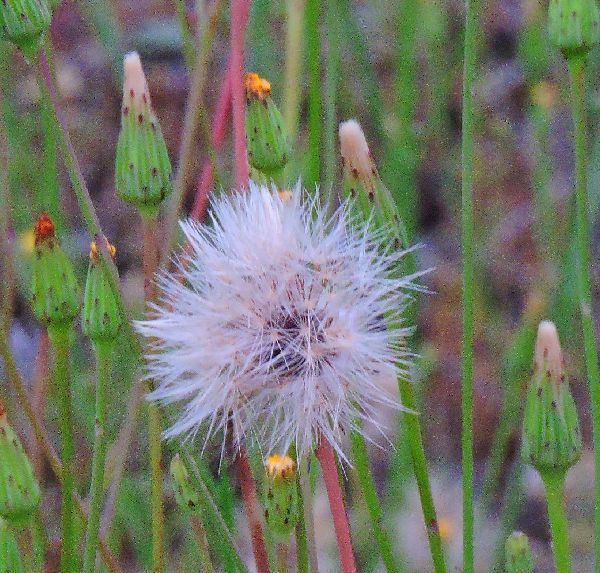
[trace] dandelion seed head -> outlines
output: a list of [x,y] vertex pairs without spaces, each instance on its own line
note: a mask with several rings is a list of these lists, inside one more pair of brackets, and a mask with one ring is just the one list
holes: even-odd
[[162,296],[151,318],[137,324],[138,330],[148,338],[148,376],[159,382],[149,399],[182,404],[182,414],[165,435],[195,435],[202,427],[206,439],[220,430],[231,428],[235,446],[254,436],[266,453],[285,453],[293,442],[302,455],[322,434],[342,456],[343,433],[358,428],[363,419],[378,425],[377,410],[382,405],[399,408],[397,397],[389,393],[381,382],[387,376],[407,376],[410,359],[403,344],[409,329],[402,324],[402,313],[409,301],[413,277],[398,276],[398,262],[405,253],[382,250],[382,235],[353,224],[346,204],[329,218],[316,200],[310,200],[299,185],[284,198],[273,189],[251,183],[247,192],[215,199],[208,226],[189,221],[181,223],[191,249],[177,261],[178,274],[162,273],[157,281]]

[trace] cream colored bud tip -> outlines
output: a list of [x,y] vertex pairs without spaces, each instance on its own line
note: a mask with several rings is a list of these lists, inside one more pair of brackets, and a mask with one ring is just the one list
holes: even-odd
[[134,51],[125,55],[124,60],[124,97],[136,98],[145,97],[149,99],[147,83],[139,54]]
[[351,119],[344,122],[340,123],[339,128],[340,149],[343,157],[351,169],[355,168],[364,173],[370,173],[372,164],[369,148],[363,131],[359,123],[355,119]]
[[543,321],[539,324],[535,350],[535,362],[538,367],[544,366],[552,375],[559,376],[562,371],[562,353],[557,330],[555,324],[550,321]]

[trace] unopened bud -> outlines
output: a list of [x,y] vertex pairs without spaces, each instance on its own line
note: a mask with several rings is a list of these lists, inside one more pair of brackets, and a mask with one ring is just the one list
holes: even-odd
[[3,0],[0,6],[0,38],[10,41],[20,48],[28,57],[32,57],[41,46],[44,35],[50,26],[51,14],[47,0]]
[[25,573],[25,569],[21,557],[17,540],[14,533],[9,527],[7,523],[0,517],[0,573]]
[[178,454],[171,460],[170,471],[172,477],[177,504],[185,511],[195,511],[199,509],[199,496],[192,483],[185,465]]
[[363,130],[356,120],[351,119],[340,124],[339,129],[340,148],[344,175],[344,191],[357,215],[364,220],[372,219],[375,227],[387,229],[392,235],[392,240],[396,248],[407,248],[407,233],[396,204],[391,193],[383,183],[369,149]]
[[591,48],[600,41],[600,14],[595,0],[550,0],[548,11],[549,38],[567,59],[587,54]]
[[121,199],[136,206],[145,216],[156,216],[161,203],[171,192],[171,166],[166,146],[157,116],[152,108],[149,91],[139,55],[134,52],[126,55],[124,61],[124,88],[121,118],[121,129],[118,140],[116,158],[116,190]]
[[55,234],[54,224],[48,215],[44,214],[39,217],[35,227],[35,242],[33,262],[32,285],[32,305],[34,313],[39,320],[48,326],[54,326],[58,327],[66,325],[73,321],[79,311],[79,292],[72,264],[62,249]]
[[296,463],[288,456],[273,455],[268,458],[265,468],[266,472],[264,501],[265,509],[265,520],[277,542],[287,542],[297,523],[299,516]]
[[523,532],[514,531],[507,539],[505,546],[505,557],[506,561],[505,565],[506,573],[532,573],[534,564],[527,536]]
[[246,136],[249,165],[268,176],[276,175],[286,164],[289,158],[290,150],[286,127],[281,114],[271,96],[271,85],[267,80],[262,78],[255,73],[247,73],[245,77],[246,106]]
[[[82,328],[85,335],[96,342],[110,341],[114,340],[122,323],[122,319],[115,294],[102,266],[96,243],[91,242],[90,258],[84,296]],[[114,258],[116,251],[115,247],[106,241],[106,246],[110,255]]]
[[582,445],[578,415],[563,369],[561,348],[556,327],[552,322],[544,321],[539,325],[535,351],[534,371],[529,385],[524,415],[522,453],[523,459],[537,469],[543,476],[545,472],[564,473],[577,462],[581,453]]
[[12,525],[19,526],[26,523],[38,506],[40,498],[40,491],[38,483],[33,473],[33,469],[17,435],[8,422],[4,406],[0,402],[0,517]]

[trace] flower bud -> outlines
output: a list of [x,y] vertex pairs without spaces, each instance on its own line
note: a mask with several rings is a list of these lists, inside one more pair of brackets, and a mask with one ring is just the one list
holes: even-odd
[[587,54],[591,48],[600,41],[600,14],[595,0],[550,0],[548,11],[549,39],[559,48],[567,59],[578,56]]
[[121,118],[121,129],[118,140],[116,156],[116,185],[117,193],[121,199],[134,205],[146,216],[156,216],[161,203],[171,192],[171,166],[166,146],[157,117],[152,107],[147,83],[139,56],[135,51],[126,55],[124,61],[124,88]]
[[[92,241],[90,251],[90,258],[84,296],[82,328],[85,335],[95,342],[110,341],[116,337],[122,322],[122,318],[118,306],[117,301],[105,271],[101,264],[97,245]],[[116,251],[115,247],[106,241],[106,245],[110,255],[114,258]]]
[[296,463],[288,456],[271,455],[265,464],[266,474],[264,500],[265,510],[265,520],[277,542],[287,542],[297,523],[299,516]]
[[54,224],[47,214],[42,214],[37,221],[35,228],[35,244],[33,261],[32,286],[32,305],[35,316],[42,322],[48,326],[63,326],[69,324],[77,315],[79,308],[79,291],[72,265],[61,247],[56,237]]
[[359,216],[365,220],[372,218],[375,227],[388,229],[392,234],[392,239],[396,248],[407,248],[406,239],[406,231],[396,204],[392,195],[382,181],[370,152],[367,142],[361,127],[356,120],[351,119],[340,124],[339,129],[340,148],[344,175],[344,192],[352,201],[353,207]]
[[4,519],[11,524],[17,526],[26,523],[37,507],[40,499],[40,491],[38,483],[33,473],[33,469],[17,435],[8,422],[4,407],[0,402],[0,518]]
[[268,81],[260,77],[255,73],[247,73],[245,77],[246,109],[246,118],[245,122],[248,158],[250,166],[270,177],[276,174],[287,164],[290,153],[290,148],[286,128],[281,113],[271,97],[271,86]]
[[18,545],[15,535],[4,520],[0,517],[0,573],[25,573],[25,572]]
[[523,532],[515,531],[507,539],[505,546],[505,557],[506,561],[505,565],[506,573],[532,573],[534,564],[529,544],[528,538]]
[[524,415],[522,453],[523,459],[537,469],[543,477],[545,472],[564,473],[577,462],[581,453],[582,445],[578,415],[567,381],[563,372],[562,354],[556,326],[550,321],[542,321],[539,326],[535,350],[534,372],[529,385]]
[[187,469],[178,454],[171,460],[170,470],[173,481],[176,500],[178,505],[185,511],[196,511],[199,507],[199,496],[194,487],[190,479]]
[[47,0],[3,0],[0,12],[0,38],[10,41],[20,48],[29,58],[36,54],[42,43],[44,34],[48,30],[51,20],[51,13]]

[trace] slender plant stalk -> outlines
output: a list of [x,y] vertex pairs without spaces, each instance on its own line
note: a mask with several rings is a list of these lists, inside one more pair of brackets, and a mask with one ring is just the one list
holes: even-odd
[[124,473],[130,447],[135,431],[146,387],[145,380],[135,380],[127,402],[127,414],[116,441],[109,451],[108,460],[105,470],[106,476],[111,478],[111,482],[104,507],[101,522],[101,536],[107,536],[110,531],[113,518],[115,514],[121,480]]
[[306,179],[308,188],[320,182],[321,178],[321,125],[322,121],[321,100],[320,42],[319,22],[321,1],[317,0],[306,0],[306,22],[307,56],[309,76],[308,111],[308,164],[306,170]]
[[53,352],[53,382],[57,390],[60,434],[62,447],[62,516],[61,573],[72,573],[78,569],[77,560],[77,543],[75,526],[74,497],[75,488],[74,475],[75,454],[73,432],[74,423],[73,416],[71,388],[70,353],[70,326],[63,326],[59,327],[49,327],[48,332]]
[[[152,532],[152,573],[160,573],[164,570],[165,562],[164,533],[164,511],[162,491],[162,475],[161,460],[162,456],[161,445],[161,424],[159,408],[154,402],[148,402],[148,430],[150,469],[151,497]],[[157,217],[142,214],[143,238],[143,245],[144,298],[147,304],[154,299],[155,289],[154,276],[158,266]],[[150,392],[153,388],[152,382],[148,381],[148,388]]]
[[315,535],[312,495],[309,466],[307,456],[303,456],[299,461],[299,482],[302,495],[302,502],[304,519],[306,530],[309,560],[310,570],[311,573],[319,573],[318,559]]
[[244,42],[250,2],[243,0],[232,0],[231,17],[230,51],[231,65],[231,90],[233,125],[236,183],[238,188],[244,187],[248,184],[249,170],[246,149],[245,126],[245,101],[243,84],[244,66]]
[[325,86],[325,111],[323,144],[324,150],[323,195],[333,202],[333,190],[336,168],[339,164],[336,151],[337,131],[336,98],[337,94],[340,59],[340,49],[341,39],[339,17],[339,5],[338,0],[328,0],[326,4],[326,22],[328,47],[326,61]]
[[474,573],[474,537],[473,476],[474,467],[473,448],[473,357],[474,335],[473,331],[474,313],[474,254],[473,207],[474,153],[473,147],[474,133],[474,118],[473,95],[476,60],[476,36],[477,14],[476,0],[465,0],[466,11],[464,39],[464,67],[463,90],[462,131],[462,239],[463,261],[463,329],[462,356],[462,468],[463,490],[463,573]]
[[237,462],[237,467],[240,485],[246,513],[249,524],[251,535],[253,552],[258,573],[269,573],[269,560],[264,539],[259,509],[259,502],[256,493],[251,469],[246,450],[241,448],[238,455]]
[[[52,444],[48,435],[30,401],[27,390],[18,370],[8,342],[7,332],[3,332],[0,328],[0,356],[4,363],[6,375],[16,394],[20,405],[26,416],[53,472],[62,484],[63,478],[63,467],[60,459]],[[109,548],[104,538],[100,537],[100,551],[105,564],[112,573],[121,573],[121,569],[117,560]],[[80,517],[85,523],[87,519],[87,509],[79,496],[75,495],[76,507]]]
[[565,505],[564,482],[564,475],[546,473],[541,476],[544,483],[546,493],[548,512],[548,516],[552,537],[552,542],[556,573],[570,573],[571,569],[571,559],[568,534],[568,524]]
[[296,549],[296,569],[298,573],[309,573],[309,557],[307,532],[304,514],[304,502],[300,482],[298,478],[297,487],[298,499],[299,507],[303,509],[299,512],[298,522],[295,529]]
[[90,504],[89,515],[86,533],[86,541],[84,553],[83,573],[93,573],[95,568],[104,486],[104,473],[107,443],[106,438],[107,388],[110,384],[111,362],[114,344],[110,342],[95,343],[96,363],[96,401],[94,449],[92,464],[92,477],[90,491]]
[[186,64],[189,69],[193,69],[195,62],[195,51],[194,40],[191,28],[188,21],[187,12],[187,8],[184,0],[175,0],[175,6],[181,34],[182,44],[182,50]]
[[187,449],[182,449],[180,453],[183,460],[189,473],[196,490],[199,494],[202,507],[203,514],[210,518],[211,527],[215,529],[216,535],[228,544],[228,556],[232,558],[239,573],[249,573],[243,561],[240,556],[240,552],[227,524],[224,520],[222,515],[199,471],[198,467],[191,454]]
[[396,573],[400,571],[393,552],[390,537],[383,524],[384,517],[377,493],[374,481],[369,465],[368,454],[364,438],[360,432],[354,431],[351,435],[351,439],[354,465],[356,470],[367,507],[371,521],[371,525],[383,562],[388,573]]
[[574,125],[575,145],[577,249],[577,280],[585,358],[591,402],[595,474],[595,555],[596,571],[600,570],[600,371],[596,346],[595,325],[592,313],[592,292],[590,270],[590,253],[589,212],[587,189],[587,151],[586,147],[587,129],[585,102],[585,82],[586,60],[585,56],[568,59],[572,93],[571,102]]
[[190,522],[195,535],[200,555],[200,562],[203,573],[213,573],[214,569],[211,558],[205,528],[199,513],[195,513],[190,516]]
[[[437,517],[430,484],[419,418],[416,414],[408,413],[403,414],[406,431],[406,435],[410,448],[412,461],[423,513],[435,573],[446,573],[446,567],[442,543],[439,530]],[[417,404],[414,389],[410,381],[403,377],[399,377],[399,387],[402,404],[410,410],[416,410]]]
[[316,451],[316,454],[323,472],[323,478],[325,483],[336,534],[343,573],[356,573],[357,569],[352,546],[349,523],[343,499],[342,491],[340,486],[336,462],[333,448],[327,439],[321,435],[319,439],[319,444]]
[[288,561],[289,545],[288,543],[278,543],[276,548],[277,564],[277,573],[287,573],[288,569],[287,564]]
[[291,144],[295,144],[298,132],[301,88],[300,83],[302,72],[303,37],[305,0],[287,0],[286,39],[286,48],[283,114]]
[[[179,150],[179,157],[177,169],[174,180],[174,191],[169,203],[165,224],[168,239],[161,253],[160,261],[165,262],[171,250],[175,236],[180,211],[195,163],[195,155],[197,151],[195,145],[198,126],[202,127],[202,121],[204,110],[202,99],[204,87],[206,82],[210,51],[215,35],[218,18],[221,7],[221,0],[214,0],[208,20],[200,31],[199,52],[194,59],[193,66],[187,63],[189,72],[191,76],[191,88],[186,104],[182,135]],[[214,153],[214,142],[209,142],[209,154]],[[214,157],[209,162],[214,167]]]

